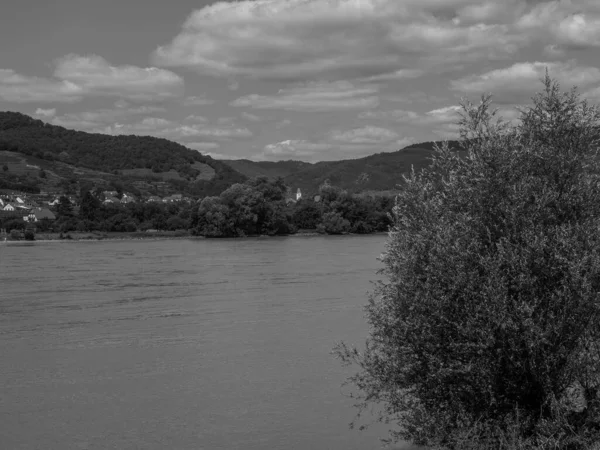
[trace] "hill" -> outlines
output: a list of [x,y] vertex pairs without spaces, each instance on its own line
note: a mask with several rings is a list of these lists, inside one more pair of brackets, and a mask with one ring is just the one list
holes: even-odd
[[17,189],[21,188],[51,190],[66,186],[81,185],[103,186],[120,184],[132,190],[166,194],[176,192],[199,196],[218,194],[232,184],[248,179],[228,165],[168,140],[146,136],[115,136],[70,130],[59,126],[51,125],[16,112],[0,112],[0,188]]
[[[249,178],[259,174],[271,177],[282,176],[286,184],[294,189],[299,188],[309,194],[317,191],[319,186],[328,180],[332,184],[353,192],[376,191],[384,191],[397,189],[403,175],[408,173],[413,166],[416,171],[429,165],[435,142],[426,142],[412,145],[395,152],[380,153],[357,159],[308,163],[298,161],[254,162],[247,160],[223,161]],[[456,147],[457,143],[450,141],[451,147]]]

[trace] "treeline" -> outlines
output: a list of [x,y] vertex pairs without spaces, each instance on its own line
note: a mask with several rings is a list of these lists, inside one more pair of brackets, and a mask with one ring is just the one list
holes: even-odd
[[198,210],[198,222],[194,229],[195,234],[210,237],[233,237],[259,235],[280,235],[296,233],[299,229],[314,230],[325,234],[368,233],[387,230],[391,222],[389,215],[393,206],[393,198],[380,196],[363,196],[353,195],[337,187],[326,184],[320,187],[318,202],[311,199],[302,199],[296,203],[288,203],[286,196],[287,190],[282,178],[272,181],[264,177],[259,177],[242,184],[233,185],[218,196],[203,198]]
[[[323,185],[319,190],[319,202],[311,198],[293,202],[287,198],[288,190],[281,178],[272,181],[264,176],[231,186],[218,196],[206,197],[200,201],[166,203],[155,203],[103,204],[90,190],[81,193],[79,209],[76,213],[68,197],[62,197],[55,209],[57,221],[42,220],[34,224],[38,232],[57,232],[66,233],[76,231],[129,232],[153,230],[164,231],[188,230],[193,235],[209,237],[236,237],[266,235],[290,235],[302,230],[315,230],[323,234],[368,233],[387,230],[391,222],[389,214],[395,201],[390,197],[352,195],[335,186]],[[0,218],[0,228],[22,230],[28,229],[28,224],[21,218]]]

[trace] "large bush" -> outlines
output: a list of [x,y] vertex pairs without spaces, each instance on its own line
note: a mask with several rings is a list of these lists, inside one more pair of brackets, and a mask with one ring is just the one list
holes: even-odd
[[576,91],[564,93],[546,76],[544,92],[534,97],[532,106],[523,110],[520,123],[512,127],[495,120],[488,96],[477,107],[465,102],[460,145],[469,156],[460,158],[446,146],[438,148],[430,169],[407,176],[405,189],[398,195],[394,212],[394,224],[382,259],[384,280],[378,284],[366,309],[371,333],[362,352],[342,344],[335,351],[347,363],[358,363],[358,373],[349,380],[356,388],[359,411],[378,404],[379,419],[394,424],[391,437],[442,449],[586,449],[600,440],[600,186],[598,154],[599,111],[580,99]]

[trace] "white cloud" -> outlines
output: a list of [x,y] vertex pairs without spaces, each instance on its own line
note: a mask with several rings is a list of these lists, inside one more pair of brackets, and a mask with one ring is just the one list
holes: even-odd
[[247,112],[243,112],[242,111],[241,116],[246,119],[254,122],[258,122],[263,120],[263,118],[257,115],[252,114]]
[[41,102],[52,102],[71,103],[80,101],[84,92],[81,87],[69,81],[54,80],[45,78],[27,76],[21,75],[10,69],[0,69],[0,98],[8,102],[22,103]]
[[47,109],[37,108],[35,112],[35,115],[47,118],[50,118],[56,115],[56,108]]
[[132,100],[158,100],[179,95],[183,88],[183,79],[169,70],[154,68],[141,68],[134,66],[112,66],[102,57],[95,55],[85,57],[71,54],[57,60],[53,79],[21,75],[10,69],[0,69],[0,99],[16,103],[39,102],[55,102],[72,103],[80,101],[85,97],[100,96],[120,97]]
[[56,61],[55,77],[78,86],[91,95],[97,95],[118,96],[132,100],[157,100],[181,95],[183,86],[183,79],[174,73],[166,70],[153,67],[143,68],[130,65],[112,66],[103,58],[97,55],[83,56],[71,54]]
[[197,115],[188,115],[185,119],[186,122],[205,123],[209,120],[206,117]]
[[425,123],[429,124],[448,124],[446,123],[454,124],[460,119],[460,115],[461,107],[457,105],[453,105],[429,111],[421,118],[415,120],[427,122]]
[[600,8],[597,1],[583,0],[539,1],[517,21],[516,25],[518,29],[524,32],[535,34],[541,39],[550,40],[554,43],[569,48],[600,47]]
[[292,123],[291,120],[287,119],[283,119],[275,124],[275,128],[278,129],[283,128],[291,124]]
[[443,64],[449,56],[454,60],[471,59],[476,55],[492,58],[508,58],[528,40],[510,26],[515,14],[527,5],[526,0],[507,0],[499,7],[488,1],[485,8],[479,7],[481,1],[469,0],[245,0],[234,2],[218,2],[194,11],[185,22],[181,31],[169,44],[157,48],[153,58],[158,65],[191,68],[201,73],[219,76],[247,76],[256,78],[305,80],[344,76],[348,79],[384,76],[390,77],[401,76],[403,70],[422,69],[416,65]]
[[319,143],[302,140],[287,140],[265,146],[263,152],[259,155],[255,156],[256,159],[269,159],[273,160],[294,159],[310,157],[314,155],[332,148],[331,144],[325,143]]
[[375,95],[378,91],[378,87],[373,85],[356,86],[347,81],[338,81],[334,82],[312,82],[280,90],[277,95],[265,96],[254,94],[239,98],[231,102],[231,106],[250,107],[257,109],[278,109],[292,111],[309,111],[307,112],[346,110],[351,109],[367,109],[377,107],[380,99]]
[[192,96],[186,97],[183,101],[183,105],[186,106],[198,106],[211,105],[215,103],[215,101],[210,99],[207,99],[205,96],[201,95],[203,96]]
[[600,84],[600,69],[593,67],[577,66],[573,60],[568,62],[528,62],[516,63],[509,67],[490,71],[479,75],[471,75],[451,82],[451,88],[462,93],[471,94],[493,93],[495,100],[504,103],[519,103],[529,98],[542,87],[540,80],[544,77],[547,68],[551,77],[566,86],[576,85],[585,88]]
[[409,122],[419,118],[419,114],[413,111],[407,110],[398,109],[394,110],[376,110],[363,112],[359,114],[359,118],[364,119],[368,119],[383,120],[401,122]]
[[370,126],[367,126],[344,131],[340,130],[335,130],[330,133],[330,140],[350,144],[372,145],[377,144],[388,143],[398,139],[399,135],[395,132],[385,128]]
[[[94,130],[103,128],[118,121],[129,120],[134,117],[157,113],[161,113],[167,111],[162,107],[141,105],[143,106],[125,108],[126,106],[114,109],[100,109],[75,113],[69,113],[59,116],[51,115],[46,115],[47,118],[51,118],[50,123],[68,128],[83,130]],[[42,110],[38,108],[35,115],[41,115],[37,112]]]

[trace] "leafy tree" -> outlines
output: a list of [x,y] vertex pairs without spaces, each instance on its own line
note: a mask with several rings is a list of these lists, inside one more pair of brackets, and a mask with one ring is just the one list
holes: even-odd
[[220,237],[235,236],[235,227],[228,207],[222,204],[219,197],[205,197],[202,201],[198,209],[198,224],[196,230],[196,234],[211,237]]
[[82,197],[80,207],[79,216],[85,220],[91,221],[95,220],[101,205],[99,200],[89,191],[86,191]]
[[59,197],[59,202],[57,206],[57,212],[59,217],[72,217],[73,215],[73,208],[71,202],[68,197],[64,196]]
[[8,172],[9,170],[8,166],[5,164],[3,166],[3,170],[4,172]]
[[332,211],[324,214],[322,218],[322,222],[317,226],[317,230],[322,233],[333,234],[341,234],[349,232],[351,226],[349,221],[343,218],[343,217],[340,213]]
[[461,145],[468,157],[460,158],[446,145],[438,148],[430,169],[410,175],[394,209],[394,222],[383,258],[385,280],[378,284],[366,309],[371,331],[363,352],[342,344],[335,350],[345,363],[358,363],[359,372],[349,380],[357,389],[359,412],[374,404],[380,404],[379,419],[396,424],[391,437],[437,448],[456,449],[587,449],[600,439],[600,191],[599,133],[600,111],[581,100],[575,90],[564,94],[547,75],[544,91],[533,98],[533,106],[522,111],[520,126],[509,126],[496,120],[487,95],[477,107],[465,101]]
[[318,224],[321,222],[322,211],[318,204],[311,201],[304,201],[302,200],[297,203],[294,209],[292,219],[293,224],[299,228],[306,229],[316,229]]

